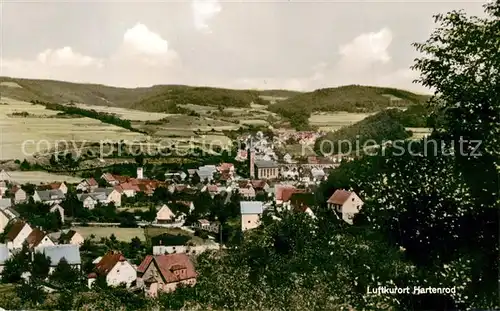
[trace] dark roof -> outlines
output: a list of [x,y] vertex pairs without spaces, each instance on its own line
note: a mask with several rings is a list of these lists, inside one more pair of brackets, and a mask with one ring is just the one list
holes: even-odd
[[74,234],[76,234],[76,231],[72,230],[70,230],[66,232],[61,234],[59,239],[59,243],[62,244],[69,244]]
[[24,227],[26,223],[22,221],[16,221],[12,226],[6,236],[7,240],[12,241],[14,240]]
[[46,235],[47,234],[37,228],[34,228],[30,234],[28,236],[26,240],[28,243],[29,247],[36,247],[43,239]]
[[351,192],[344,190],[339,190],[341,189],[337,190],[336,190],[332,196],[328,199],[327,203],[335,204],[339,205],[343,205],[347,200],[351,194]]

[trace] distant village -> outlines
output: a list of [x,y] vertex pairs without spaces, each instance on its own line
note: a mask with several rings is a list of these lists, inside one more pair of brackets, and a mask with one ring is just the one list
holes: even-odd
[[[217,200],[222,207],[237,204],[237,212],[226,217],[223,222],[232,223],[234,228],[242,234],[261,226],[264,216],[268,216],[273,221],[280,221],[280,215],[285,212],[304,213],[315,219],[315,190],[342,161],[348,161],[353,159],[339,156],[331,158],[311,156],[299,162],[288,153],[278,158],[274,148],[282,141],[292,138],[302,144],[313,144],[318,135],[313,132],[298,132],[294,134],[283,134],[277,139],[267,139],[261,131],[254,135],[241,137],[239,142],[244,142],[247,147],[237,151],[233,163],[222,162],[217,165],[205,165],[194,169],[166,171],[164,180],[148,179],[143,167],[137,166],[136,176],[123,176],[106,172],[98,177],[86,178],[76,185],[61,182],[37,185],[32,189],[26,185],[16,183],[5,170],[0,173],[0,231],[2,239],[0,246],[0,273],[8,260],[23,250],[33,253],[41,253],[50,258],[50,274],[63,261],[83,273],[81,248],[88,237],[74,229],[74,225],[102,227],[120,227],[122,223],[95,221],[79,222],[73,210],[75,206],[90,213],[107,206],[122,208],[140,197],[142,201],[154,204],[153,215],[147,219],[136,214],[131,221],[134,227],[183,230],[188,235],[208,235],[207,242],[200,245],[189,244],[172,245],[158,241],[152,248],[152,252],[144,256],[140,262],[134,262],[119,249],[110,250],[92,259],[90,272],[86,274],[87,286],[92,287],[97,278],[102,277],[109,286],[124,285],[132,290],[154,296],[161,292],[172,292],[179,284],[196,285],[197,274],[194,263],[196,256],[208,250],[222,250],[228,247],[219,237],[222,233],[222,221],[206,210],[203,205],[210,202],[195,200],[197,196],[203,195],[210,200]],[[326,201],[329,211],[350,225],[363,205],[363,201],[355,192],[338,188]],[[37,226],[28,219],[26,208],[46,207],[49,214],[55,215],[60,223],[57,230]],[[240,177],[235,167],[238,163],[247,164],[249,178]],[[28,280],[29,271],[22,276]]]

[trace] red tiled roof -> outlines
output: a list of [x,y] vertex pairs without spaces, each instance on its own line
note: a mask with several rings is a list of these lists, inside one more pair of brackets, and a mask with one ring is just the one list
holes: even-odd
[[276,200],[287,201],[289,200],[291,196],[294,192],[296,188],[294,186],[288,185],[280,185],[276,187],[276,195],[275,193]]
[[345,203],[351,194],[351,192],[344,190],[339,190],[341,189],[337,190],[336,190],[332,196],[328,199],[327,203],[342,205]]
[[56,183],[52,183],[38,186],[38,190],[55,190],[59,189],[62,183],[58,182]]
[[252,185],[250,181],[246,180],[241,180],[239,181],[238,182],[238,186],[239,188],[243,188],[252,187]]
[[26,240],[30,248],[38,246],[38,245],[43,239],[46,235],[45,233],[37,228],[34,228],[28,236]]
[[[151,255],[146,256],[146,257],[140,265],[137,270],[140,273],[144,273],[150,265],[150,264],[154,262],[165,282],[166,283],[178,282],[183,280],[197,277],[197,274],[191,261],[187,255],[183,253],[177,253],[173,254],[169,254],[153,256]],[[173,272],[180,269],[186,269],[186,273],[182,276],[177,275]]]
[[119,252],[117,252],[111,251],[102,257],[100,261],[96,265],[96,272],[102,275],[107,275],[111,270],[117,263],[122,261],[126,261],[125,257]]
[[90,178],[86,180],[87,184],[90,186],[98,186],[98,182],[93,178]]
[[10,192],[14,194],[18,191],[21,190],[21,187],[17,186],[19,185],[15,185],[11,188]]

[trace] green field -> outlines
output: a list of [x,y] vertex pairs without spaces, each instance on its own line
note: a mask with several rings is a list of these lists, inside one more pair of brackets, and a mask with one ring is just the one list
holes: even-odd
[[129,228],[109,227],[105,227],[90,226],[86,227],[72,227],[72,229],[76,231],[82,235],[85,239],[89,238],[93,234],[98,240],[102,237],[110,237],[112,233],[116,236],[117,240],[128,242],[133,238],[137,237],[143,241],[147,240],[146,239],[144,233],[144,229],[140,228]]
[[[36,152],[43,152],[54,147],[56,141],[79,141],[98,142],[102,140],[107,140],[118,141],[123,139],[132,141],[145,139],[145,135],[131,132],[123,128],[108,124],[103,123],[97,120],[89,118],[71,118],[63,119],[42,117],[57,114],[57,111],[45,110],[44,106],[24,102],[2,97],[0,101],[8,105],[0,105],[0,160],[11,159],[23,159],[28,158]],[[14,112],[22,112],[24,111],[30,114],[41,116],[40,118],[35,118],[9,117],[8,115]]]
[[337,130],[342,127],[350,125],[360,121],[373,113],[360,113],[338,112],[323,112],[319,113],[312,114],[309,120],[310,125],[317,126],[319,130],[326,131],[333,131]]

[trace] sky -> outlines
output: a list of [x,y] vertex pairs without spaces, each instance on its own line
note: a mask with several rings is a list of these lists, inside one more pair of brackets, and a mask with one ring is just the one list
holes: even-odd
[[0,76],[64,80],[127,87],[151,86],[157,84],[180,84],[259,89],[290,89],[304,91],[350,84],[372,85],[402,88],[426,94],[426,89],[412,82],[419,74],[409,69],[418,54],[410,43],[425,41],[435,27],[432,15],[462,8],[470,15],[482,15],[483,1],[285,1],[219,1],[215,0],[157,1],[38,1],[0,0],[1,26],[1,53]]

